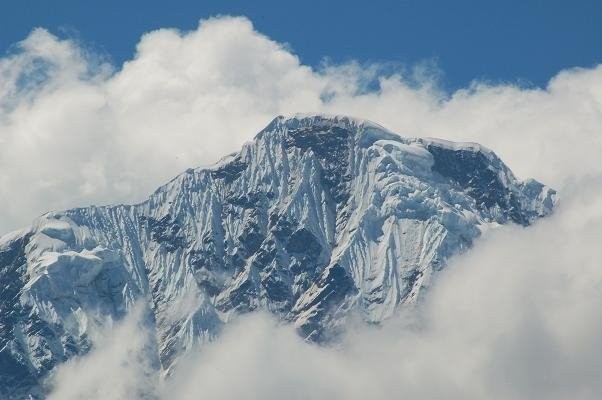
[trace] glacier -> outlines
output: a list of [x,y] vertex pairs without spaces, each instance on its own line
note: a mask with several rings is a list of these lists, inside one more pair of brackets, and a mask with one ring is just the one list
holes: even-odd
[[557,192],[533,179],[520,181],[492,151],[475,143],[454,143],[438,139],[401,137],[374,123],[344,116],[295,115],[277,117],[241,150],[208,167],[187,170],[152,193],[146,201],[133,205],[93,206],[43,214],[29,228],[0,237],[0,398],[43,398],[54,370],[64,361],[87,353],[94,346],[94,329],[119,321],[139,303],[146,304],[146,321],[155,334],[152,351],[158,371],[167,376],[188,350],[217,336],[223,326],[239,314],[262,309],[295,326],[302,338],[323,344],[335,339],[352,315],[376,325],[393,316],[400,308],[418,303],[449,258],[468,249],[485,230],[509,223],[526,226],[553,212]]

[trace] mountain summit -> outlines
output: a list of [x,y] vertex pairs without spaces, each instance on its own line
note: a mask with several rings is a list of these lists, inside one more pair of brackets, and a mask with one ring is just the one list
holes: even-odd
[[21,398],[25,394],[43,393],[43,382],[59,363],[91,349],[90,329],[123,318],[138,302],[146,305],[149,326],[156,331],[155,351],[158,368],[167,373],[193,345],[213,338],[234,315],[262,308],[295,325],[303,338],[324,343],[336,335],[352,312],[370,323],[378,323],[392,316],[400,306],[416,302],[450,257],[468,248],[484,229],[508,223],[527,225],[551,212],[556,192],[533,180],[519,181],[493,152],[477,144],[401,137],[373,123],[342,116],[301,115],[276,118],[239,152],[226,157],[210,168],[188,170],[154,192],[145,202],[135,205],[95,206],[48,213],[36,219],[30,228],[0,238],[0,398]]

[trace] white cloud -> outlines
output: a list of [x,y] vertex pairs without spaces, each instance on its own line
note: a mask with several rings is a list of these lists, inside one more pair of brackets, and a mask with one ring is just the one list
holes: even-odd
[[139,43],[135,57],[112,75],[109,67],[100,65],[72,42],[58,39],[39,28],[20,44],[18,53],[2,59],[0,66],[0,96],[3,100],[0,110],[0,232],[24,225],[44,211],[96,203],[129,202],[142,200],[159,185],[187,168],[212,162],[236,148],[260,129],[274,116],[285,109],[317,108],[324,79],[299,63],[298,59],[279,45],[254,31],[249,21],[240,17],[204,21],[196,31],[185,33],[163,29],[146,34]]
[[84,357],[70,359],[59,367],[52,378],[52,391],[47,400],[101,400],[106,399],[123,400],[147,398],[155,393],[159,385],[154,373],[158,359],[153,346],[154,333],[145,322],[148,318],[148,310],[141,304],[137,304],[132,310],[128,316],[115,325],[109,321],[98,332],[94,332],[95,346],[93,350]]
[[[602,332],[602,275],[599,239],[602,235],[602,179],[582,180],[552,217],[528,228],[510,227],[491,232],[471,251],[455,259],[430,290],[425,305],[390,320],[381,329],[360,325],[351,327],[343,342],[335,348],[321,347],[306,343],[288,326],[280,324],[264,314],[247,315],[229,325],[216,342],[202,348],[180,364],[174,375],[160,390],[162,399],[188,400],[206,398],[219,400],[238,399],[379,399],[402,398],[435,399],[598,399],[602,393],[599,374],[602,369],[602,350],[598,343]],[[84,379],[96,369],[67,367],[59,373],[61,387],[69,388],[72,397],[55,397],[63,399],[93,399],[90,388],[109,386],[121,389],[110,397],[118,400],[130,398],[122,388],[147,387],[148,381],[132,374],[101,374],[98,379]],[[103,347],[74,365],[114,366],[124,362],[125,354],[137,354],[135,341],[123,352],[124,340],[118,352],[113,352],[114,346]],[[137,336],[138,330],[123,337]]]
[[[225,17],[202,21],[198,29],[188,33],[164,28],[142,36],[134,58],[116,70],[71,41],[56,38],[43,29],[36,29],[18,46],[18,50],[0,61],[0,233],[26,225],[44,211],[85,205],[140,201],[162,183],[187,168],[211,163],[248,140],[276,115],[297,112],[325,112],[347,114],[374,120],[405,136],[438,136],[454,140],[477,141],[496,150],[520,176],[533,176],[557,187],[576,173],[600,174],[602,167],[597,159],[602,143],[599,128],[602,124],[602,65],[592,69],[563,71],[553,78],[545,90],[475,83],[471,88],[447,95],[438,89],[427,67],[409,77],[381,74],[379,66],[327,65],[316,71],[302,64],[290,50],[255,31],[248,19]],[[380,90],[366,91],[366,82],[380,80]]]
[[[602,224],[602,66],[558,72],[545,89],[478,83],[448,96],[426,75],[418,86],[401,75],[379,75],[377,67],[362,67],[354,63],[315,70],[301,64],[291,51],[260,34],[243,18],[220,18],[202,22],[196,31],[158,30],[142,37],[134,59],[115,71],[69,41],[61,41],[42,30],[35,30],[20,46],[20,51],[0,61],[0,233],[24,224],[43,211],[88,204],[140,200],[162,182],[188,167],[210,163],[250,138],[276,114],[318,111],[347,114],[371,119],[407,136],[438,136],[453,140],[477,141],[495,150],[520,177],[534,177],[560,190],[561,201],[557,214],[531,228],[508,227],[485,238],[470,253],[455,260],[431,291],[423,309],[389,322],[382,330],[355,329],[340,349],[323,349],[304,343],[287,327],[278,326],[264,316],[247,317],[228,329],[218,342],[202,350],[167,388],[175,398],[295,398],[391,398],[594,399],[602,392],[597,376],[602,369],[601,338],[602,280],[600,240]],[[62,381],[83,383],[70,392],[71,399],[89,395],[93,378],[76,378],[87,369],[67,365],[59,372],[58,391]],[[95,351],[81,363],[122,366],[124,350],[115,351]],[[100,381],[123,390],[110,396],[126,398],[129,388],[117,374],[107,374]],[[379,91],[365,91],[366,80],[380,79]],[[128,382],[145,382],[138,373],[128,377]]]
[[454,260],[430,291],[425,305],[389,321],[381,330],[363,326],[353,327],[339,349],[321,348],[302,342],[288,327],[280,326],[263,316],[251,316],[228,328],[224,336],[185,365],[168,388],[171,398],[186,400],[196,398],[201,394],[213,399],[255,398],[260,399],[298,398],[303,399],[379,399],[402,398],[437,399],[598,399],[602,393],[599,375],[602,370],[602,351],[598,343],[602,330],[602,320],[598,317],[602,306],[602,252],[598,243],[602,235],[602,179],[580,181],[573,195],[567,196],[555,215],[530,228],[512,227],[492,232],[478,243],[472,251]]
[[[491,232],[471,251],[455,259],[429,292],[425,305],[390,320],[380,329],[359,324],[350,328],[342,343],[334,349],[305,343],[290,326],[280,324],[265,314],[247,315],[230,324],[214,344],[206,345],[179,364],[174,374],[159,390],[161,399],[188,400],[203,398],[220,400],[239,399],[379,399],[402,398],[435,399],[599,399],[602,391],[599,375],[602,370],[602,348],[598,345],[602,331],[602,276],[599,240],[602,235],[602,179],[582,181],[551,218],[528,228],[510,227]],[[128,319],[118,330],[110,344],[100,344],[92,354],[59,369],[56,399],[130,399],[134,390],[148,388],[149,380],[140,361],[140,341],[128,339],[140,337],[140,327]]]

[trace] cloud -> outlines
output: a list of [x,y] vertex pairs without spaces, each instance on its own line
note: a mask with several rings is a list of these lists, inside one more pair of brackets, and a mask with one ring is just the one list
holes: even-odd
[[94,203],[132,202],[142,200],[159,185],[189,167],[210,163],[239,147],[274,116],[285,109],[305,109],[309,104],[317,109],[323,80],[308,67],[300,65],[297,57],[255,31],[248,20],[241,18],[224,18],[204,21],[196,31],[186,33],[165,29],[152,32],[142,37],[134,58],[115,71],[68,40],[60,40],[42,29],[36,29],[17,46],[18,50],[0,61],[0,184],[0,232],[25,225],[41,212]]
[[[222,335],[212,344],[203,346],[179,364],[172,377],[157,390],[160,399],[189,400],[203,398],[222,400],[235,399],[379,399],[402,398],[437,399],[597,399],[602,393],[599,373],[602,369],[602,350],[598,343],[602,332],[602,320],[598,317],[602,306],[602,253],[598,243],[602,233],[602,179],[579,181],[552,217],[528,228],[515,226],[491,231],[469,252],[455,259],[440,276],[428,294],[426,302],[416,309],[406,311],[378,328],[358,324],[351,327],[338,347],[322,347],[304,342],[293,329],[262,313],[243,316],[226,327]],[[137,355],[138,343],[118,340],[120,351],[114,353],[115,345],[102,347],[73,365],[59,368],[60,387],[70,388],[72,397],[54,396],[58,399],[99,399],[108,397],[90,397],[90,387],[114,387],[122,392],[111,392],[111,399],[132,398],[123,388],[148,388],[148,382],[143,375],[132,375],[132,361],[126,363],[128,374],[102,374],[94,380],[79,378],[95,374],[95,368],[81,368],[89,365],[101,368],[121,365],[126,355]],[[125,322],[131,338],[140,333],[131,322]]]
[[[560,71],[544,89],[480,82],[453,93],[444,93],[426,68],[413,75],[354,63],[313,68],[303,65],[288,48],[256,32],[246,18],[221,17],[203,21],[195,31],[157,30],[142,36],[133,59],[118,68],[107,64],[72,41],[58,39],[42,29],[35,30],[0,64],[0,232],[19,227],[43,211],[83,205],[141,200],[161,183],[188,167],[211,163],[249,139],[275,115],[294,112],[323,112],[347,114],[374,120],[405,136],[436,136],[454,140],[479,142],[495,150],[520,177],[534,177],[560,190],[561,201],[556,214],[530,228],[508,227],[486,234],[469,253],[454,260],[430,291],[425,304],[388,322],[380,329],[354,327],[339,348],[320,348],[303,342],[288,328],[262,315],[247,316],[230,326],[218,340],[191,357],[159,391],[166,398],[281,398],[348,399],[361,398],[530,399],[599,398],[602,391],[597,375],[602,369],[601,338],[602,280],[600,240],[602,230],[602,66]],[[148,368],[138,357],[145,342],[122,340],[140,324],[125,321],[113,340],[100,341],[90,355],[61,367],[57,375],[55,398],[127,398],[139,388],[148,386]],[[108,394],[99,390],[99,385],[116,390]]]
[[469,88],[448,94],[437,88],[437,76],[432,67],[419,66],[412,71],[351,62],[340,66],[326,63],[316,70],[304,65],[289,49],[257,32],[246,18],[222,17],[201,21],[197,29],[189,32],[163,28],[143,35],[132,60],[116,68],[73,41],[62,40],[38,27],[8,55],[0,60],[0,233],[25,226],[36,216],[46,211],[86,205],[141,201],[158,186],[186,168],[208,164],[233,151],[264,127],[275,115],[299,112],[322,112],[347,114],[374,120],[405,136],[437,136],[453,140],[476,141],[496,150],[520,176],[537,178],[557,188],[576,174],[601,174],[602,163],[596,162],[602,143],[599,128],[602,124],[602,67],[561,71],[544,89],[476,82]]
[[379,329],[360,325],[351,328],[339,348],[320,348],[302,341],[289,327],[281,325],[262,315],[248,316],[226,329],[224,336],[183,365],[167,388],[171,398],[185,400],[197,398],[199,394],[215,399],[255,398],[260,399],[296,398],[301,399],[378,399],[401,398],[437,399],[597,399],[602,393],[602,383],[597,379],[602,367],[602,351],[598,344],[602,329],[599,313],[602,308],[602,254],[598,242],[602,234],[602,178],[580,181],[572,194],[565,197],[556,214],[532,227],[509,227],[490,232],[469,252],[457,258],[439,277],[422,306],[399,315]]
[[154,348],[152,326],[149,322],[149,310],[142,304],[137,304],[123,320],[115,324],[109,321],[101,328],[92,332],[94,337],[94,348],[84,357],[71,359],[57,368],[49,383],[53,386],[47,400],[95,400],[110,399],[119,400],[152,398],[158,389],[156,372],[159,361]]

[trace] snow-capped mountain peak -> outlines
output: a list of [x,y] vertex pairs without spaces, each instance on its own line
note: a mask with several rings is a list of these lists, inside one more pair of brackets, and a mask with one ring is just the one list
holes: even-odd
[[323,343],[336,335],[352,312],[372,323],[383,322],[403,306],[417,301],[450,257],[467,249],[484,229],[507,223],[529,224],[553,211],[555,191],[533,180],[519,181],[492,151],[474,143],[453,143],[437,139],[403,138],[374,123],[344,116],[295,115],[277,117],[242,149],[207,168],[189,169],[155,191],[145,202],[135,205],[93,206],[46,214],[36,219],[30,228],[0,238],[0,393],[3,398],[20,398],[26,393],[42,393],[41,384],[59,363],[90,350],[93,327],[121,319],[139,301],[147,305],[149,325],[156,331],[155,355],[158,367],[167,372],[191,347],[213,338],[234,315],[262,308],[295,325],[302,337]]

